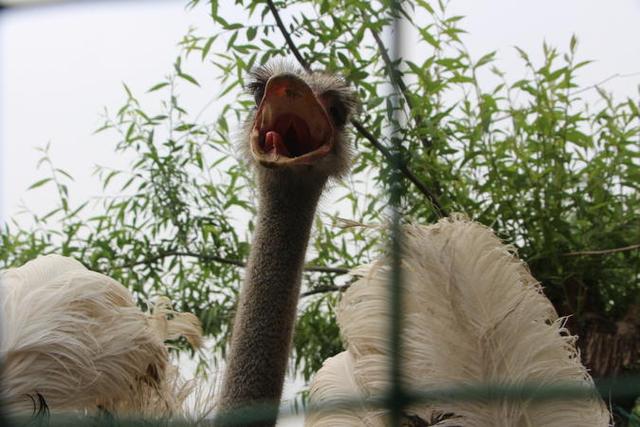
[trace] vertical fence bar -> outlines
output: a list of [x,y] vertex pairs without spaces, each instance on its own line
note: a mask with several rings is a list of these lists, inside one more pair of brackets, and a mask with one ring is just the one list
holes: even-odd
[[402,235],[400,227],[400,210],[403,191],[403,178],[400,171],[400,166],[402,159],[400,131],[400,92],[393,77],[397,70],[401,44],[400,27],[399,0],[391,0],[391,7],[392,31],[390,35],[390,52],[391,63],[388,70],[389,79],[391,83],[391,122],[389,127],[391,146],[393,157],[389,179],[390,204],[392,212],[391,241],[391,274],[390,299],[391,303],[390,346],[390,385],[388,400],[390,407],[390,425],[395,426],[400,426],[405,398],[402,380],[401,352],[402,348],[401,324],[402,302],[401,241]]

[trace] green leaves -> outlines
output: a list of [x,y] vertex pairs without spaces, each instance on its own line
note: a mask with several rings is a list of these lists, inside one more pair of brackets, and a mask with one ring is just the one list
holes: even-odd
[[495,56],[496,52],[494,51],[483,56],[474,64],[474,68],[479,68],[495,60]]
[[153,92],[163,88],[169,85],[169,83],[167,82],[162,82],[152,86],[149,90],[148,88],[147,92]]
[[185,73],[181,73],[183,72],[177,74],[178,77],[187,81],[197,86],[201,86],[200,85],[197,80],[193,77]]
[[51,181],[52,181],[52,178],[45,178],[40,180],[39,180],[34,183],[28,187],[28,191],[29,190],[35,189],[42,186]]

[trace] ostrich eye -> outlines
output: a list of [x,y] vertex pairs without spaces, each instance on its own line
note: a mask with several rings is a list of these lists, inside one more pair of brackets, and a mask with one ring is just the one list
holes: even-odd
[[247,92],[252,95],[253,95],[256,106],[259,105],[264,95],[265,87],[267,82],[261,79],[257,79],[250,82],[247,86]]
[[339,128],[345,127],[349,114],[348,106],[344,103],[340,93],[334,90],[328,90],[320,96],[327,111],[334,125]]
[[258,85],[260,86],[256,86],[253,93],[256,106],[258,106],[260,103],[264,95],[264,85]]
[[344,126],[346,122],[346,115],[347,117],[346,108],[340,102],[334,101],[329,108],[329,113],[331,117],[334,122],[335,126],[340,127]]

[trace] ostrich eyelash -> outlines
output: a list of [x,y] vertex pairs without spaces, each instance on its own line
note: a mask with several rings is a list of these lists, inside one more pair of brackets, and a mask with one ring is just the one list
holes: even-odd
[[262,81],[253,81],[248,84],[247,84],[246,88],[248,93],[253,94],[257,91],[259,90],[263,90],[265,86],[266,82]]
[[257,103],[258,105],[264,94],[264,90],[266,85],[266,80],[255,80],[246,85],[246,89],[248,93],[254,97],[256,105]]
[[252,70],[249,74],[249,81],[246,86],[247,92],[254,97],[256,105],[257,103],[258,105],[264,94],[264,90],[267,82],[273,73],[268,68],[264,67],[260,67]]

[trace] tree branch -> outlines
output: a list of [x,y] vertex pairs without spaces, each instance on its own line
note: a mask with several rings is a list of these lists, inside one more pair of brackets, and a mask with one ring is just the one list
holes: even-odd
[[[245,267],[246,263],[240,260],[234,259],[230,259],[214,255],[210,255],[187,251],[167,251],[141,260],[114,267],[117,269],[122,269],[131,268],[140,265],[148,265],[168,257],[192,257],[202,261],[213,262],[241,267]],[[329,274],[345,275],[351,270],[347,268],[307,265],[303,269],[308,272],[315,272]]]
[[282,21],[278,11],[274,4],[272,0],[267,0],[267,4],[275,20],[277,25],[286,41],[287,45],[299,63],[307,72],[311,72],[311,68],[308,62],[304,58],[293,41],[288,31],[285,27]]
[[[414,108],[415,107],[409,95],[408,89],[400,75],[396,74],[393,65],[386,48],[379,35],[371,26],[369,29],[378,47],[379,51],[387,69],[387,73],[392,82],[398,87],[410,111],[412,112],[414,121],[417,128],[421,128],[422,124],[422,116],[415,113]],[[425,137],[421,137],[420,140],[424,147],[428,149],[432,147],[433,141],[430,139]]]
[[[274,5],[272,0],[267,0],[268,6],[289,48],[300,64],[307,72],[311,71],[310,65],[304,58],[291,38],[281,19],[279,12]],[[442,207],[437,198],[426,186],[426,185],[415,176],[405,163],[401,163],[399,167],[404,176],[412,182],[423,195],[425,195],[434,207],[437,215],[441,217],[447,215],[447,211]],[[382,153],[387,160],[391,160],[393,155],[377,139],[373,134],[366,129],[362,123],[352,118],[351,122],[359,133],[371,143],[376,149]],[[386,56],[386,51],[383,51]]]
[[[398,167],[405,177],[412,182],[421,193],[426,196],[436,211],[437,215],[441,217],[448,215],[447,211],[442,207],[437,198],[426,186],[423,182],[419,180],[407,166],[404,162],[401,162]],[[383,145],[357,120],[352,120],[351,122],[361,135],[365,138],[379,151],[380,151],[387,160],[392,160],[392,153]]]
[[339,286],[319,286],[308,291],[304,292],[300,294],[300,298],[304,298],[313,295],[326,293],[339,291],[342,292],[349,288],[350,284]]
[[640,244],[636,244],[627,246],[623,247],[601,250],[595,250],[579,251],[564,253],[563,256],[587,256],[604,255],[621,252],[629,251],[637,249],[640,249]]
[[640,75],[640,72],[635,72],[629,73],[624,74],[620,73],[616,73],[590,86],[585,87],[579,90],[573,92],[572,95],[580,94],[586,91],[591,90],[600,86],[614,79],[620,78],[624,78],[633,77]]

